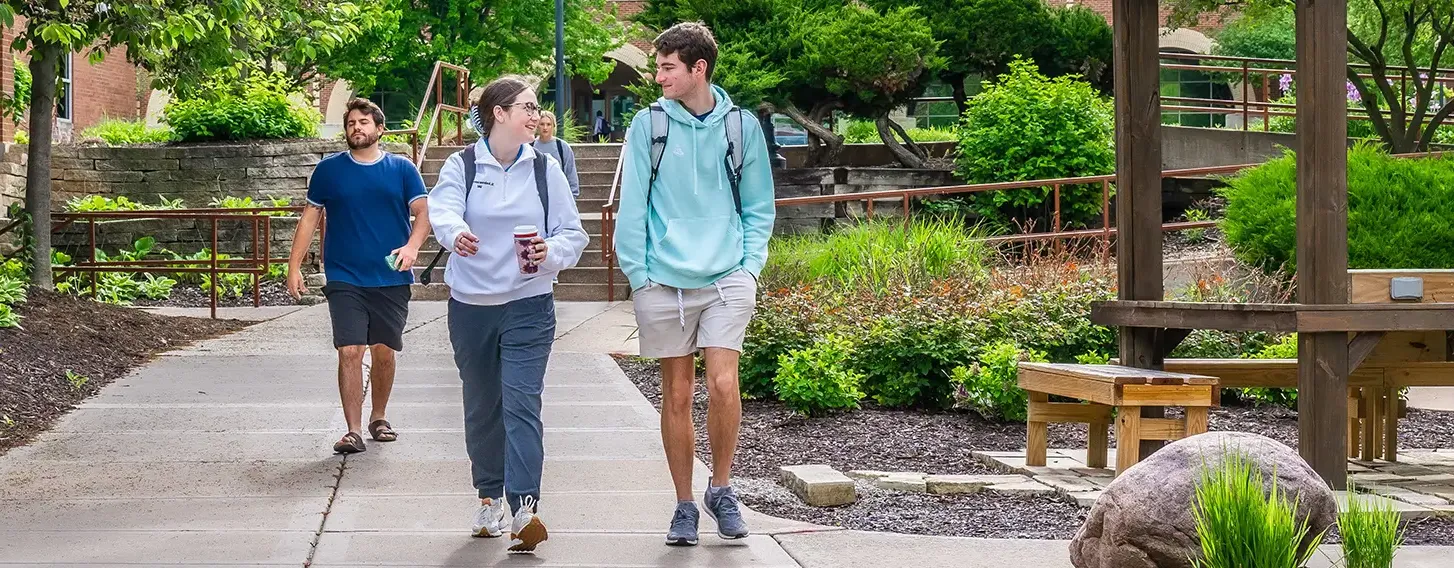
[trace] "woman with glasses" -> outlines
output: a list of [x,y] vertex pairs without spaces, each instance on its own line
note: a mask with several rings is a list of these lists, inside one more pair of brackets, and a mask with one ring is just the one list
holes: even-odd
[[[466,448],[472,463],[473,484],[481,501],[470,531],[477,537],[499,537],[509,526],[511,552],[529,552],[548,537],[545,526],[537,514],[543,463],[543,428],[541,422],[541,393],[556,326],[551,277],[577,263],[589,239],[582,227],[568,181],[557,160],[532,148],[540,111],[534,91],[517,78],[500,78],[485,86],[471,114],[481,139],[446,160],[431,196],[430,218],[437,241],[451,249],[444,279],[452,291],[448,307],[448,330],[463,387]],[[513,513],[513,521],[507,521],[506,504]]]

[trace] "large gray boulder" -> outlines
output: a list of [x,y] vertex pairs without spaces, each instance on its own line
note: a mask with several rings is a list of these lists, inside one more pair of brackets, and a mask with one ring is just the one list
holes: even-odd
[[[1310,535],[1319,534],[1336,521],[1337,505],[1334,494],[1325,482],[1294,450],[1275,440],[1258,434],[1231,432],[1211,432],[1172,442],[1117,477],[1098,500],[1070,545],[1071,561],[1078,568],[1191,568],[1190,555],[1199,553],[1192,508],[1201,465],[1219,466],[1226,451],[1239,451],[1262,469],[1267,487],[1275,474],[1279,489],[1286,498],[1299,501],[1299,517],[1309,519]],[[1311,537],[1302,544],[1309,546]]]

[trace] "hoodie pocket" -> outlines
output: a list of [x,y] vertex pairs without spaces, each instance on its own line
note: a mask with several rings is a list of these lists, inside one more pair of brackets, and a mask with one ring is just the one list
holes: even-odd
[[668,220],[666,233],[657,241],[654,252],[656,259],[672,271],[689,278],[704,278],[723,274],[740,265],[742,260],[741,230],[736,221],[735,215],[672,219]]

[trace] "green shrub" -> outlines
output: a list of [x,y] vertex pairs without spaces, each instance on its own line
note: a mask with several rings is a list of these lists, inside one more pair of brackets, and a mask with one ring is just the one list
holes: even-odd
[[1312,537],[1311,545],[1302,550],[1301,545],[1310,532],[1307,520],[1297,520],[1297,504],[1288,500],[1277,484],[1277,475],[1268,476],[1272,480],[1271,488],[1265,487],[1264,475],[1259,466],[1244,454],[1231,449],[1225,453],[1218,467],[1202,467],[1194,495],[1193,515],[1201,556],[1193,559],[1193,565],[1198,568],[1302,568],[1316,550],[1322,534]]
[[1027,396],[1025,391],[1018,386],[1018,363],[1022,361],[1045,361],[1045,354],[1031,350],[1023,350],[1013,342],[1001,341],[992,344],[983,349],[976,364],[971,367],[959,367],[953,370],[953,382],[956,387],[956,406],[971,408],[987,418],[1024,422],[1027,417]]
[[983,274],[990,251],[974,234],[955,221],[916,219],[906,229],[902,221],[885,220],[854,225],[827,235],[804,235],[771,240],[768,264],[763,273],[764,286],[770,289],[819,282],[848,290],[862,290],[880,294],[900,290],[903,286],[918,287],[943,277]]
[[[1112,174],[1115,164],[1112,104],[1100,97],[1094,88],[1069,76],[1048,79],[1037,71],[1033,63],[1017,60],[997,84],[986,84],[984,91],[970,100],[959,128],[957,174],[968,183],[989,183]],[[979,193],[970,198],[977,212],[1009,228],[1014,220],[1036,220],[1041,229],[1049,225],[1053,209],[1052,187],[1041,187]],[[1066,225],[1082,225],[1100,219],[1102,189],[1100,184],[1061,187],[1062,222]]]
[[[1337,519],[1345,568],[1392,568],[1395,554],[1404,539],[1400,514],[1387,499],[1363,499],[1349,497],[1347,509],[1340,513]],[[1351,483],[1348,489],[1350,495],[1357,493]]]
[[744,398],[769,399],[775,395],[775,379],[780,369],[780,358],[789,353],[806,349],[815,343],[825,330],[821,320],[822,312],[818,299],[811,292],[794,290],[780,293],[768,292],[761,300],[755,316],[749,321],[742,355],[739,364],[739,385]]
[[10,305],[6,304],[0,304],[0,329],[12,328],[16,328],[20,327],[20,323],[21,317],[13,311]]
[[255,72],[239,89],[232,81],[219,79],[208,85],[192,98],[173,100],[164,110],[165,119],[179,140],[186,142],[234,140],[313,138],[318,135],[318,126],[322,119],[319,111],[304,105],[295,104],[288,99],[291,93],[286,79]]
[[859,388],[863,378],[862,374],[854,370],[849,363],[854,349],[849,339],[836,335],[830,335],[810,348],[781,355],[780,368],[775,380],[777,396],[789,408],[803,415],[814,415],[835,410],[857,409],[864,394]]
[[24,130],[17,130],[14,134],[14,143],[22,145],[29,145],[29,140],[28,131]]
[[16,304],[24,302],[26,293],[26,281],[19,278],[15,278],[7,275],[0,275],[0,304]]
[[142,119],[132,121],[112,119],[108,118],[84,130],[81,135],[82,138],[98,138],[113,146],[164,143],[172,140],[173,136],[170,130],[163,128],[148,128]]
[[[1454,249],[1447,246],[1454,238],[1454,184],[1454,156],[1407,159],[1396,159],[1365,142],[1350,149],[1348,175],[1348,260],[1350,268],[1371,269],[1421,268],[1426,269],[1454,268]],[[1237,175],[1223,191],[1228,203],[1221,227],[1239,260],[1267,269],[1295,268],[1295,157],[1290,151],[1285,156]]]
[[179,198],[171,199],[158,195],[159,203],[154,205],[146,204],[132,200],[125,196],[120,196],[113,198],[97,195],[89,195],[82,197],[74,197],[67,202],[65,209],[70,212],[124,211],[181,209],[185,207],[183,200]]
[[[257,202],[251,196],[243,197],[228,196],[220,198],[215,198],[209,203],[209,207],[228,209],[247,209],[269,207],[287,207],[291,205],[291,199],[286,197],[265,197],[267,203]],[[284,211],[273,211],[260,214],[271,216],[288,216],[292,214]]]
[[159,276],[155,274],[146,274],[144,279],[139,284],[139,295],[146,298],[154,300],[161,300],[169,298],[174,287],[178,282],[174,279],[164,276]]
[[857,365],[865,378],[865,391],[881,405],[892,407],[944,408],[951,404],[954,386],[951,380],[953,369],[969,364],[973,359],[976,332],[971,321],[954,314],[939,314],[928,308],[908,307],[900,312],[887,314],[872,322],[856,351]]
[[1291,60],[1296,59],[1294,22],[1294,13],[1291,6],[1287,6],[1238,16],[1231,20],[1216,33],[1216,47],[1214,52],[1218,55],[1267,59],[1280,59]]
[[[882,140],[873,121],[861,120],[847,120],[842,133],[845,143],[854,144],[881,144]],[[953,129],[941,128],[927,128],[913,127],[905,130],[912,141],[920,143],[954,141],[958,139],[957,133]]]
[[[32,95],[33,79],[26,63],[16,58],[13,61],[13,92],[0,98],[0,114],[11,119],[17,125],[23,121],[25,114],[29,107]],[[28,143],[20,141],[22,131],[16,131],[16,142],[23,144]]]

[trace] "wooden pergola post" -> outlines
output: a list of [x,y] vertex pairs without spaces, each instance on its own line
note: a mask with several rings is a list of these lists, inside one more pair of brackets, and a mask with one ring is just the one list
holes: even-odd
[[[1158,2],[1151,0],[1113,0],[1114,84],[1116,131],[1118,297],[1122,300],[1163,300],[1161,171],[1161,116],[1159,98],[1160,75],[1158,37],[1159,21]],[[1162,364],[1160,329],[1122,327],[1119,334],[1121,364],[1132,367],[1158,369]],[[1162,441],[1143,441],[1139,449],[1142,459],[1163,445]],[[1165,411],[1159,407],[1144,407],[1141,417],[1160,418]],[[1118,452],[1135,451],[1129,448],[1118,448]]]
[[[1345,86],[1347,59],[1347,0],[1296,0],[1297,90],[1297,240],[1296,247],[1298,298],[1301,304],[1343,304],[1349,301],[1347,266],[1347,107]],[[1299,449],[1301,455],[1335,490],[1346,487],[1347,384],[1349,372],[1348,333],[1331,332],[1300,334],[1298,371]]]

